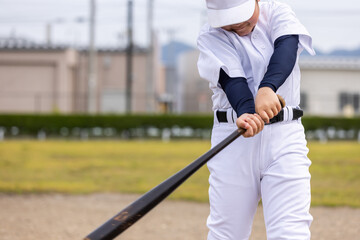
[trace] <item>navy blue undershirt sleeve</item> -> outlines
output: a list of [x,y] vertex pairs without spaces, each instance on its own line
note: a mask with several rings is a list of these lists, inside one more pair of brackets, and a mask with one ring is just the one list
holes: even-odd
[[220,69],[219,82],[227,97],[230,104],[237,114],[237,118],[238,117],[245,113],[251,113],[251,114],[255,113],[255,105],[253,96],[248,86],[246,79],[242,77],[238,77],[234,78],[229,77],[223,69]]
[[274,47],[274,52],[271,57],[269,63],[267,70],[264,77],[259,86],[259,88],[266,87],[270,87],[275,93],[279,87],[283,84],[293,70],[296,61],[299,39],[299,35],[286,35],[280,37],[275,40]]

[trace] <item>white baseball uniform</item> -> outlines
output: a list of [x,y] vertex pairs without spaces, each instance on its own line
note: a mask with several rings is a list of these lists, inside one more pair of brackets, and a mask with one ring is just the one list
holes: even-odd
[[[300,120],[281,122],[265,126],[263,131],[251,138],[239,138],[208,162],[208,167],[210,172],[209,183],[210,214],[207,223],[209,229],[208,240],[233,240],[248,239],[251,232],[252,220],[258,204],[261,197],[264,210],[264,215],[268,239],[310,239],[310,233],[309,228],[312,218],[309,212],[310,202],[310,178],[309,167],[311,163],[307,156],[308,151],[304,133],[304,129]],[[198,47],[200,51],[198,66],[200,76],[209,81],[209,85],[213,93],[212,99],[214,112],[218,110],[227,111],[230,122],[226,123],[219,122],[214,113],[214,123],[211,142],[213,146],[217,144],[237,128],[235,123],[236,115],[218,81],[221,67],[231,77],[245,77],[253,96],[256,96],[258,87],[266,72],[269,61],[274,49],[274,43],[277,38],[286,35],[294,34],[299,35],[299,45],[298,56],[304,48],[311,54],[315,54],[312,45],[312,40],[308,32],[296,17],[288,5],[274,1],[259,2],[260,14],[257,24],[253,31],[248,35],[240,37],[236,33],[227,31],[220,28],[212,28],[207,24],[202,28],[198,40]],[[297,60],[294,69],[285,82],[277,91],[279,95],[283,96],[288,106],[298,106],[300,101],[300,71]]]

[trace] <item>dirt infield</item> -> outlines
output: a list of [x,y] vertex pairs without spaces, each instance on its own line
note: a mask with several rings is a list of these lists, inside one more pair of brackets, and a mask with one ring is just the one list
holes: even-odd
[[[0,240],[7,240],[50,240],[81,239],[93,230],[118,212],[138,197],[137,195],[110,194],[100,194],[73,196],[56,194],[44,195],[14,195],[0,194]],[[208,213],[208,204],[166,200],[136,224],[116,239],[131,240],[147,239],[166,240],[195,240],[206,239],[207,230],[205,224]],[[353,209],[344,207],[336,208],[314,207],[311,211],[315,219],[312,225],[312,240],[350,240],[357,239],[360,234],[359,224],[360,220],[360,209]],[[265,230],[262,215],[262,209],[259,208],[255,218],[251,240],[266,239]]]

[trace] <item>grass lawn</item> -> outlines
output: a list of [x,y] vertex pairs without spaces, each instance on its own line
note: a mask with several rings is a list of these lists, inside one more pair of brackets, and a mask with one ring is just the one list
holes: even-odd
[[[143,193],[151,189],[207,151],[211,144],[207,141],[175,141],[166,143],[159,141],[89,141],[85,142],[77,141],[5,141],[0,143],[0,192],[11,193],[40,193],[57,192],[75,194],[84,193],[105,192]],[[312,176],[312,204],[315,205],[360,207],[360,144],[353,142],[333,142],[325,144],[310,142],[308,146],[310,150],[309,156],[313,163],[310,169]],[[184,199],[200,201],[207,201],[208,177],[208,168],[203,167],[170,196],[174,199]]]

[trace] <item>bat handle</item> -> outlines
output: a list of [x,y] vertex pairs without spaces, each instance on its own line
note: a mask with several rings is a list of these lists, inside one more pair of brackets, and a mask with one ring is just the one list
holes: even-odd
[[277,95],[277,96],[280,102],[281,106],[281,108],[284,108],[286,104],[284,98],[278,94]]

